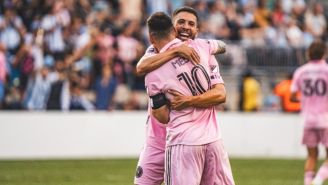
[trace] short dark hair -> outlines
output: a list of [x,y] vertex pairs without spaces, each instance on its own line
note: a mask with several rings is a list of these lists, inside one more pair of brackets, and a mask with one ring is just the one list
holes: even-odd
[[161,39],[167,37],[174,28],[173,25],[171,18],[168,15],[163,12],[157,12],[153,14],[147,19],[148,30],[149,28],[149,33],[158,39]]
[[325,54],[327,49],[326,44],[321,41],[314,41],[309,47],[308,51],[308,55],[310,60],[319,60],[323,58]]
[[193,14],[196,18],[197,24],[198,26],[199,18],[197,11],[193,8],[188,6],[184,6],[179,8],[178,8],[173,12],[172,17],[174,17],[181,12],[187,12]]

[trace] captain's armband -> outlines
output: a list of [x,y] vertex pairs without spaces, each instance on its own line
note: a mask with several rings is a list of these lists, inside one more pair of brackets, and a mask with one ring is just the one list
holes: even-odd
[[158,94],[151,96],[150,97],[150,102],[152,109],[157,109],[163,106],[164,105],[166,105],[168,101],[164,93],[158,93]]

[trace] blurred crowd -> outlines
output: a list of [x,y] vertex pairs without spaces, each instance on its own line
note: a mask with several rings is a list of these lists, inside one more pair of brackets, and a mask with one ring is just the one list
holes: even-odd
[[306,47],[315,39],[327,40],[327,17],[324,4],[320,1],[294,0],[106,0],[2,0],[0,6],[0,109],[7,110],[94,110],[132,110],[147,109],[147,98],[144,87],[144,77],[135,75],[135,66],[149,44],[145,22],[148,16],[154,12],[161,11],[171,14],[173,10],[184,5],[195,7],[200,17],[199,32],[198,37],[211,39],[215,38],[243,46]]

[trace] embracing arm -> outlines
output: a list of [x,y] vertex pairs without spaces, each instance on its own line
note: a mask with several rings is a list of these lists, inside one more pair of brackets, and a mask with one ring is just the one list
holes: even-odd
[[136,69],[137,74],[140,75],[144,75],[158,68],[164,64],[171,59],[175,57],[175,51],[173,50],[169,50],[162,53],[157,54],[146,58],[141,58],[137,64]]
[[169,109],[168,105],[164,105],[161,107],[156,109],[152,109],[152,114],[160,123],[167,124],[169,121],[170,120],[169,113],[170,112]]
[[148,73],[158,68],[167,62],[175,57],[179,56],[187,59],[192,61],[195,65],[196,64],[200,63],[200,59],[196,51],[192,48],[187,46],[187,44],[182,44],[182,45],[152,56],[144,58],[141,58],[139,62],[137,63],[136,70],[138,75],[143,75]]
[[185,108],[192,107],[202,108],[206,108],[218,105],[225,102],[226,100],[226,92],[224,84],[215,84],[211,89],[204,93],[200,95],[194,96],[186,96],[174,90],[170,90],[168,91],[172,96],[173,94],[173,98],[170,103],[171,104],[171,108],[175,110],[181,110]]

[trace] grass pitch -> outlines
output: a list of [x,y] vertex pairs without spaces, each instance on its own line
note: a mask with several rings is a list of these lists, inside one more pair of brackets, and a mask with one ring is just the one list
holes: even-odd
[[[107,159],[105,160],[58,160],[46,161],[42,160],[38,161],[0,161],[0,185],[129,185],[133,184],[133,180],[137,159]],[[303,185],[303,170],[304,160],[255,159],[231,159],[231,163],[236,184],[237,185]]]

